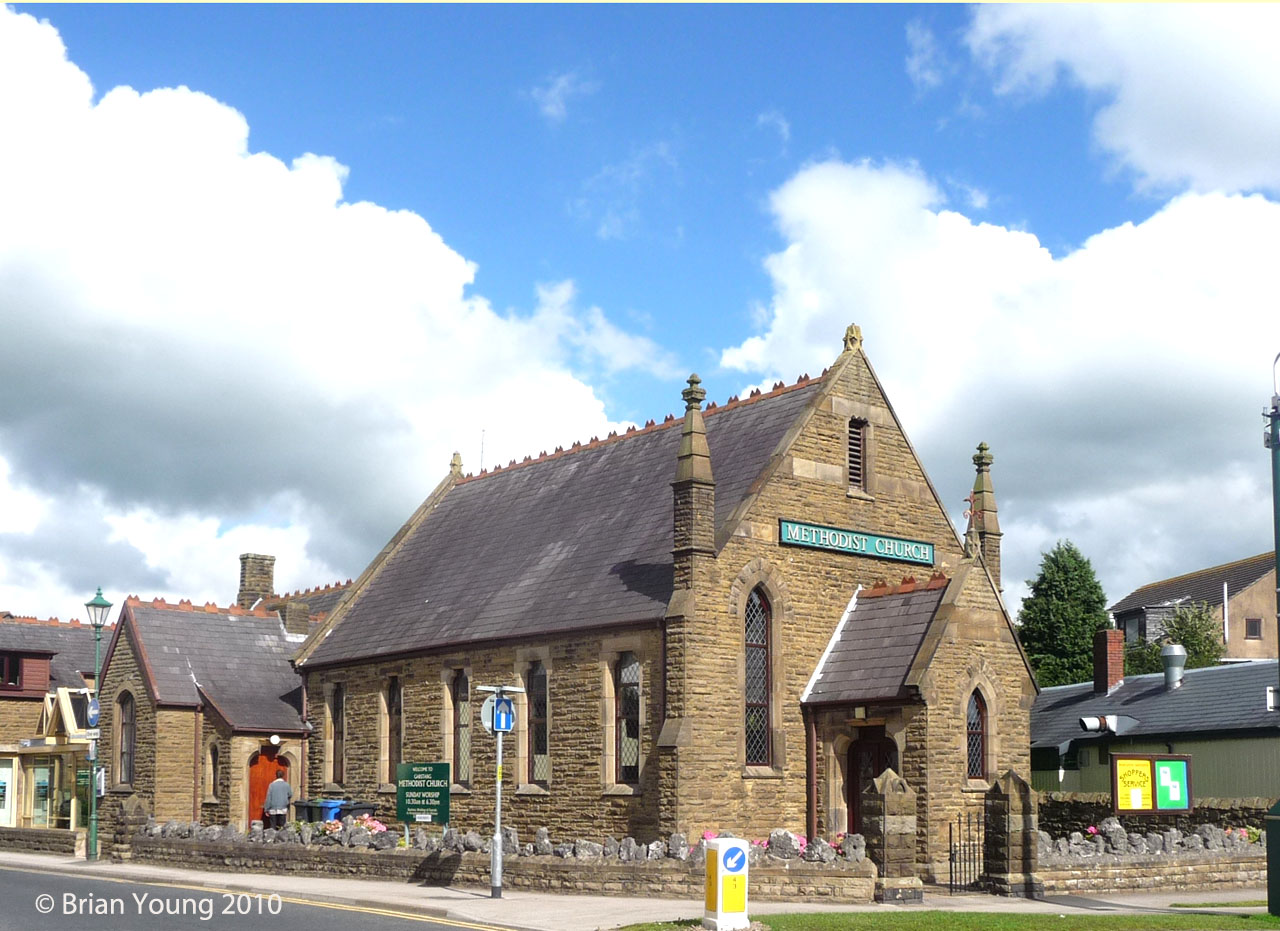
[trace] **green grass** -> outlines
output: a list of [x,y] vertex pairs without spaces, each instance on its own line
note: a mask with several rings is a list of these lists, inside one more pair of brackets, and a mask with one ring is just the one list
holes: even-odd
[[1268,902],[1265,898],[1256,900],[1247,900],[1223,902],[1191,903],[1171,903],[1171,907],[1176,908],[1205,909],[1224,908],[1238,908],[1267,907]]
[[[922,910],[902,913],[862,912],[810,914],[766,915],[755,918],[775,931],[1184,931],[1280,929],[1280,918],[1259,916],[1176,914],[1033,914],[987,913]],[[701,927],[700,919],[690,919],[672,922],[629,925],[624,931],[670,931]]]

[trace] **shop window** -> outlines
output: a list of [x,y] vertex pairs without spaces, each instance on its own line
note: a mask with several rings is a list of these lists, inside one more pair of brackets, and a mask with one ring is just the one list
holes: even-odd
[[387,740],[385,783],[396,783],[397,768],[403,760],[403,696],[400,678],[392,676],[388,681],[385,694],[385,715]]
[[452,684],[452,703],[454,716],[453,743],[453,782],[468,789],[471,783],[471,707],[469,678],[465,670],[460,669],[455,672]]
[[979,691],[975,690],[970,696],[967,712],[967,778],[981,780],[986,778],[987,769],[986,760],[988,722],[986,705]]
[[866,467],[866,457],[865,453],[867,425],[865,421],[854,419],[848,423],[848,483],[852,488],[865,489]]
[[769,603],[761,589],[757,587],[748,596],[745,615],[745,763],[751,766],[768,766],[772,765],[770,694],[770,632],[771,620]]
[[1246,618],[1245,623],[1245,639],[1262,639],[1262,622],[1261,618]]
[[117,731],[118,735],[117,746],[117,783],[131,785],[135,775],[134,768],[136,752],[136,704],[132,694],[126,691],[118,696],[116,706]]
[[329,759],[330,774],[329,782],[336,784],[343,784],[345,775],[345,686],[341,683],[337,683],[332,686],[328,704],[330,735],[330,750]]
[[0,653],[0,688],[12,689],[21,688],[21,656],[16,653]]
[[640,756],[640,663],[634,653],[628,651],[621,654],[614,666],[615,748],[615,780],[616,784],[635,785],[639,784]]
[[550,778],[548,715],[548,680],[546,668],[542,662],[536,660],[529,668],[526,682],[528,715],[528,766],[527,781],[531,784],[546,786]]

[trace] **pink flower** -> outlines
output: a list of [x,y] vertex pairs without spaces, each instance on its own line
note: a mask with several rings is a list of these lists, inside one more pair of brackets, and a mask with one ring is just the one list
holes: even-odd
[[717,835],[715,832],[708,830],[704,831],[702,836],[703,840],[707,840],[716,839]]
[[1087,829],[1087,834],[1094,835],[1098,834],[1098,830],[1096,826],[1090,825]]

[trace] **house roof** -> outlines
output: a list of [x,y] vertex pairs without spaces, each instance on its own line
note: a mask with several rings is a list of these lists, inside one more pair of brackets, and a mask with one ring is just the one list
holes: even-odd
[[[0,650],[45,654],[50,656],[50,692],[58,687],[83,688],[87,685],[80,672],[93,673],[95,657],[95,643],[93,627],[75,620],[65,623],[55,618],[47,620],[9,615],[0,619]],[[109,642],[111,628],[107,626],[104,642]]]
[[1211,734],[1280,726],[1280,715],[1266,710],[1266,687],[1277,684],[1277,660],[1260,660],[1186,670],[1181,688],[1167,692],[1163,673],[1127,677],[1108,695],[1095,695],[1092,681],[1042,689],[1033,706],[1030,721],[1033,748],[1057,748],[1072,740],[1099,738],[1081,731],[1080,716],[1118,714],[1137,720],[1123,737],[1202,733]]
[[1227,584],[1229,593],[1235,593],[1256,582],[1275,566],[1275,555],[1273,551],[1244,559],[1144,585],[1123,598],[1109,609],[1114,614],[1147,607],[1205,603],[1212,607],[1223,605],[1223,584]]
[[858,592],[855,609],[842,620],[819,664],[806,695],[805,704],[827,704],[894,699],[902,697],[912,663],[945,595],[948,580],[939,573],[926,582],[916,583],[912,578],[893,588],[875,588]]
[[[661,619],[672,594],[672,485],[681,437],[681,420],[672,417],[626,433],[459,480],[419,511],[425,515],[405,527],[404,536],[344,607],[344,612],[300,664],[321,665],[396,653],[417,652],[489,640],[560,632]],[[715,518],[718,539],[741,503],[751,494],[787,432],[818,393],[821,380],[804,377],[798,383],[705,410],[705,425],[716,485]]]
[[[186,600],[172,606],[161,599],[145,603],[132,596],[125,601],[122,625],[132,630],[138,645],[139,660],[158,704],[197,707],[202,692],[235,730],[301,732],[301,682],[289,663],[302,638],[288,635],[277,613],[208,604],[199,609]],[[110,652],[113,656],[117,645],[113,640]]]
[[345,583],[341,582],[280,595],[276,595],[263,599],[262,607],[269,611],[283,611],[286,604],[297,603],[306,605],[309,616],[313,617],[323,614],[330,614],[350,589],[353,580],[347,579]]

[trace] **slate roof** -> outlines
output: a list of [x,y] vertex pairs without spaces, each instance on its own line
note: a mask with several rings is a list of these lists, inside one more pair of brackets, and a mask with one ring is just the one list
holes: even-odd
[[1165,689],[1163,673],[1128,677],[1108,695],[1096,696],[1091,682],[1042,689],[1032,708],[1030,723],[1033,748],[1056,748],[1071,740],[1100,738],[1082,731],[1078,722],[1083,715],[1123,714],[1139,722],[1122,736],[1127,737],[1201,733],[1216,735],[1230,732],[1280,726],[1280,715],[1266,710],[1265,688],[1277,684],[1277,660],[1257,660],[1185,671],[1182,687],[1171,692]]
[[263,600],[263,607],[269,611],[282,611],[286,604],[295,602],[306,604],[309,616],[331,613],[347,593],[352,583],[349,578],[345,583],[338,583],[304,590],[282,595],[274,595]]
[[837,630],[815,673],[805,703],[810,705],[859,702],[902,697],[907,674],[946,591],[946,578],[940,577],[909,592],[893,591],[889,594],[875,595],[867,591],[860,592],[854,610]]
[[[672,590],[672,490],[683,421],[677,419],[508,468],[460,480],[409,533],[302,664],[319,665],[377,656],[663,618]],[[818,392],[819,378],[704,412],[716,488],[715,522],[719,532],[751,489],[790,427]]]
[[131,597],[125,602],[125,621],[137,633],[143,659],[159,704],[195,706],[200,703],[197,687],[236,730],[301,732],[301,683],[290,662],[302,639],[288,636],[277,613],[213,607],[195,608],[187,601],[171,606],[160,600],[148,604]]
[[[65,623],[54,620],[15,617],[11,615],[0,621],[0,650],[51,654],[49,691],[62,687],[75,689],[87,687],[80,671],[93,673],[95,657],[93,626],[75,621]],[[111,639],[112,627],[104,627],[103,650]]]
[[1275,555],[1273,551],[1252,557],[1144,585],[1123,598],[1109,609],[1114,615],[1142,607],[1205,603],[1212,607],[1222,606],[1223,583],[1227,583],[1229,594],[1236,593],[1257,581],[1275,566]]

